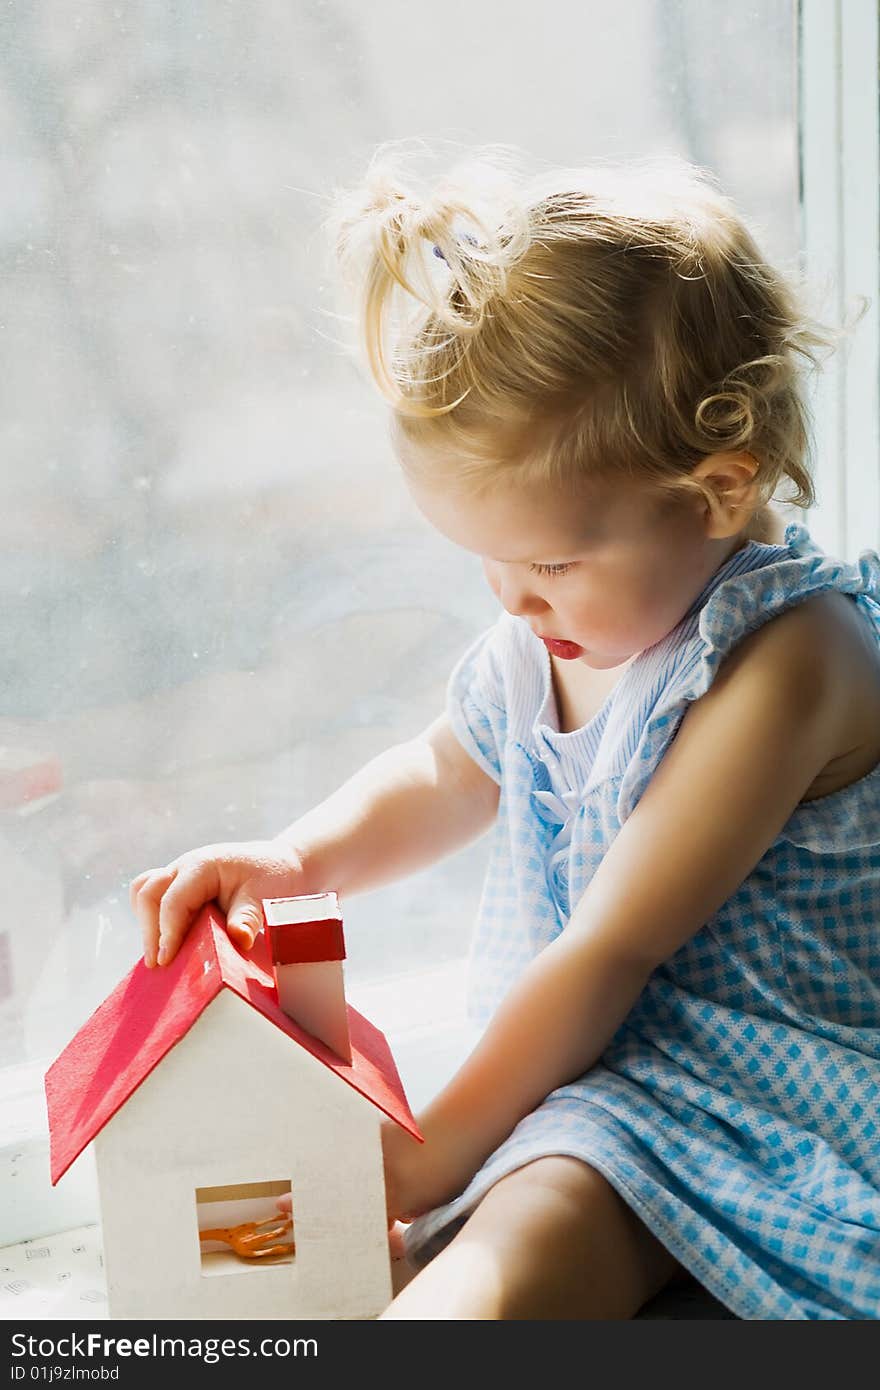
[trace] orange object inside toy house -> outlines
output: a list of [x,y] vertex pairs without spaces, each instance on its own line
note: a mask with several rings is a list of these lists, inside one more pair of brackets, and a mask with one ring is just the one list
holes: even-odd
[[234,1269],[243,1270],[267,1263],[291,1263],[295,1254],[291,1182],[281,1180],[266,1182],[197,1188],[195,1196],[202,1275],[225,1274]]

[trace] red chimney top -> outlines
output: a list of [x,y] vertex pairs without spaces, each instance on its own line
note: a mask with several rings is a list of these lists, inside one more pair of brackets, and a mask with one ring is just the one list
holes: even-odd
[[345,953],[341,914],[335,892],[262,900],[266,936],[270,948],[280,1007],[309,1032],[323,1041],[348,1063],[352,1060],[342,968]]
[[273,964],[287,964],[346,959],[341,915],[335,891],[288,898],[263,900],[264,918]]

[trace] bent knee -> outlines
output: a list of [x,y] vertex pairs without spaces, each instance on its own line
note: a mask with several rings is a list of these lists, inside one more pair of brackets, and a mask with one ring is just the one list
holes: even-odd
[[645,1268],[652,1283],[657,1278],[663,1283],[682,1268],[603,1174],[583,1160],[565,1155],[548,1155],[527,1164],[500,1179],[486,1195],[476,1213],[490,1227],[516,1229],[530,1242],[544,1242],[550,1247],[562,1245],[574,1255],[579,1250],[583,1259],[605,1260],[613,1250],[615,1259],[627,1252],[634,1263]]
[[521,1241],[529,1244],[578,1239],[590,1244],[604,1228],[628,1224],[633,1218],[622,1198],[599,1171],[580,1159],[561,1155],[550,1155],[533,1160],[499,1179],[489,1190],[470,1217],[469,1223],[506,1245]]
[[496,1183],[487,1196],[493,1193],[520,1198],[530,1193],[541,1194],[590,1206],[594,1203],[606,1202],[611,1205],[618,1205],[622,1200],[607,1179],[596,1169],[581,1159],[565,1155],[549,1155],[533,1160],[503,1177]]
[[504,1176],[488,1191],[455,1241],[490,1252],[498,1274],[498,1317],[631,1317],[673,1274],[678,1265],[603,1175],[581,1159],[552,1154],[532,1161]]

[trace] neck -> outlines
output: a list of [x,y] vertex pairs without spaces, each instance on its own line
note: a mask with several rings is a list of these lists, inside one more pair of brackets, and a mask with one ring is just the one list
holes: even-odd
[[786,523],[785,519],[771,503],[756,512],[740,538],[741,544],[751,540],[764,544],[779,544],[783,542]]

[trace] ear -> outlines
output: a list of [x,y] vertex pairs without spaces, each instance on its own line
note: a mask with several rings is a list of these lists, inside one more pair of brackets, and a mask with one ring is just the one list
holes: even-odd
[[722,539],[735,535],[747,525],[759,505],[758,487],[756,477],[759,465],[752,455],[747,453],[716,453],[701,460],[692,471],[691,476],[700,479],[713,495],[713,504],[703,503],[708,537]]

